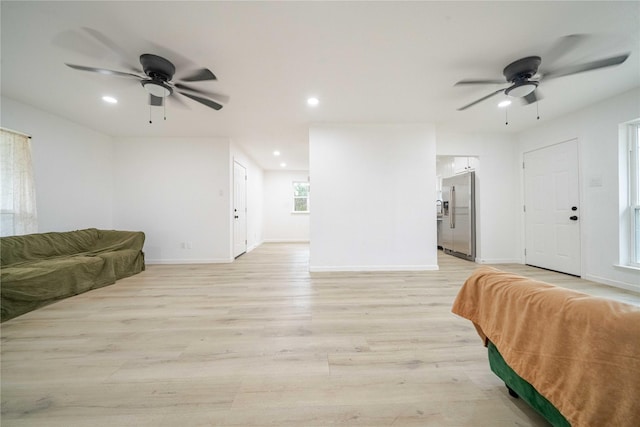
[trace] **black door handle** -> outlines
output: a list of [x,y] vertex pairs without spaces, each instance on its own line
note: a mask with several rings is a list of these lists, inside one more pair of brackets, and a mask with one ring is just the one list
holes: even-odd
[[[240,217],[237,215],[235,215],[234,218],[237,219]],[[577,218],[577,217],[576,216],[576,218]]]
[[569,218],[569,219],[573,221],[577,221],[578,220],[578,216],[574,216],[576,215],[572,216]]

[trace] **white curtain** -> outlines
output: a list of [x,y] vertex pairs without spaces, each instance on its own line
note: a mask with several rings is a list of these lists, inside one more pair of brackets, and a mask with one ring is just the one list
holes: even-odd
[[35,188],[31,155],[30,138],[25,135],[4,129],[0,129],[0,180],[1,184],[0,205],[1,222],[0,227],[0,235],[4,236],[29,234],[37,232],[37,222]]

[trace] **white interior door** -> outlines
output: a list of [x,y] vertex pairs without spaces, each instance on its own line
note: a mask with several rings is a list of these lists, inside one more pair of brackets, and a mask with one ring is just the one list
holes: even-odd
[[234,209],[233,214],[234,218],[233,239],[233,254],[236,258],[246,252],[247,247],[246,194],[246,168],[234,160]]
[[578,150],[577,139],[530,152],[524,153],[525,213],[525,263],[574,275],[581,275],[580,224],[579,185],[578,172]]

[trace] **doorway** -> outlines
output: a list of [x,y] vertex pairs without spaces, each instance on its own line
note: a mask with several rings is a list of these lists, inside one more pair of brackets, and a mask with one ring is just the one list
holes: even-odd
[[575,139],[562,143],[524,153],[524,182],[525,204],[524,208],[525,222],[525,264],[580,276],[581,269],[580,217],[578,162],[578,143]]
[[[458,176],[469,175],[470,172],[478,173],[479,167],[479,158],[475,156],[436,156],[436,196],[437,248],[442,250],[449,249],[453,249],[453,243],[454,235],[449,220],[454,218],[448,214],[454,214],[448,199],[450,187],[442,183]],[[467,254],[474,258],[476,254],[475,249],[479,241],[477,233],[476,215],[477,211],[476,206],[477,200],[475,196],[475,180],[476,176],[474,176],[474,187],[473,202],[471,202],[471,193],[468,192],[469,196],[468,201],[464,202],[473,210],[473,221],[470,215],[468,223],[464,221],[459,223],[457,236],[463,235],[461,228],[464,224],[468,224],[468,230],[471,234],[467,233],[469,242],[473,241],[473,244],[469,243],[470,247],[462,252]],[[471,244],[475,248],[472,252],[470,248]],[[468,184],[466,188],[471,189],[471,184]],[[459,201],[458,208],[463,206]],[[460,196],[464,193],[458,192],[457,195]],[[462,213],[462,209],[458,209],[458,213]],[[455,252],[460,252],[456,248]]]
[[247,181],[246,168],[235,160],[234,162],[233,186],[234,190],[233,204],[234,202],[233,217],[234,224],[233,227],[233,255],[235,259],[247,251],[247,223],[246,216],[247,212],[246,203],[246,193]]

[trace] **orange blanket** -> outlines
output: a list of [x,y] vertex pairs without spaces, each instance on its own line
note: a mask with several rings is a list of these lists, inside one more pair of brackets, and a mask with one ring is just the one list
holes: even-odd
[[472,321],[483,340],[488,339],[494,343],[509,366],[555,406],[574,427],[597,427],[601,426],[640,427],[640,308],[602,298],[594,297],[488,267],[478,268],[466,281],[453,304],[452,312]]

